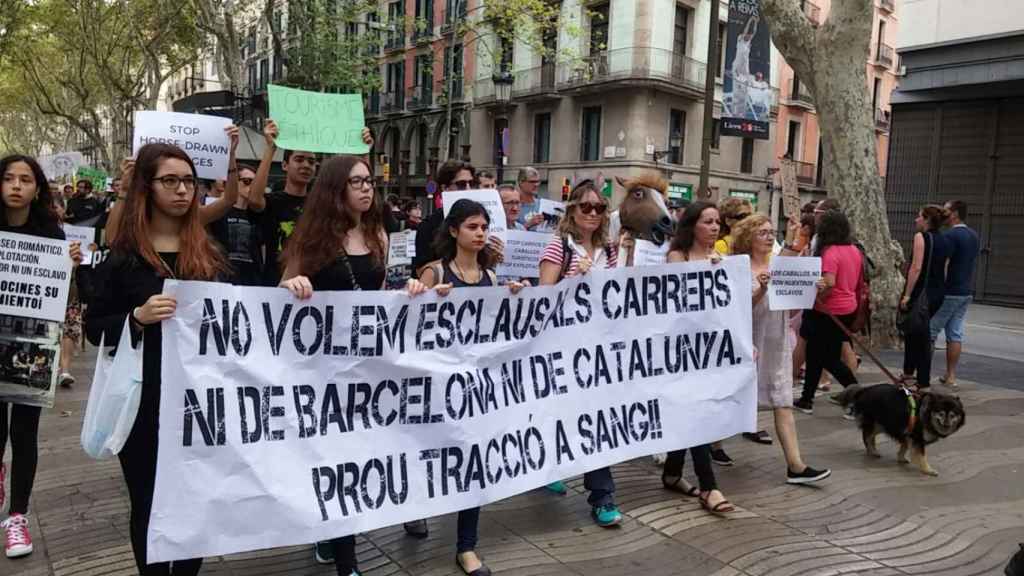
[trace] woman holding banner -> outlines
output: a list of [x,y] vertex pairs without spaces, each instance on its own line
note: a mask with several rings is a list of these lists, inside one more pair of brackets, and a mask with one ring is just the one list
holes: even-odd
[[[708,260],[716,264],[723,256],[714,249],[720,230],[719,211],[713,203],[697,201],[688,206],[678,224],[667,258],[669,263]],[[715,514],[724,514],[734,511],[734,507],[717,488],[717,483],[711,461],[711,446],[707,444],[688,448],[693,459],[693,466],[698,479],[699,487],[692,486],[682,477],[682,469],[685,462],[686,448],[668,453],[663,469],[662,480],[664,488],[692,497],[698,497],[702,507]]]
[[[490,217],[485,207],[480,203],[463,198],[453,204],[437,233],[433,251],[442,258],[428,263],[423,267],[419,280],[409,279],[407,290],[412,297],[433,288],[440,296],[447,296],[452,288],[483,287],[498,286],[498,280],[492,268],[490,252],[486,249]],[[462,572],[471,576],[490,576],[491,570],[480,561],[475,551],[478,540],[479,507],[461,510],[458,515],[457,532],[457,551],[456,562]],[[513,294],[518,293],[526,284],[511,280],[507,285]],[[423,525],[422,534],[426,536],[426,529]]]
[[[124,205],[120,230],[111,247],[111,254],[97,269],[97,292],[86,314],[86,333],[92,344],[118,342],[123,328],[128,323],[134,343],[142,342],[142,391],[139,409],[132,430],[118,455],[131,500],[130,535],[136,564],[141,576],[199,574],[202,558],[155,564],[147,564],[147,533],[156,477],[161,379],[161,322],[175,316],[176,299],[162,294],[165,279],[225,281],[231,272],[228,263],[206,233],[196,192],[196,170],[189,156],[175,145],[147,144],[139,150]],[[234,169],[234,154],[238,139],[238,127],[228,129],[231,143],[230,164],[232,181],[238,177]]]
[[[608,237],[610,219],[607,202],[600,193],[593,180],[584,178],[575,185],[566,204],[566,217],[560,221],[557,235],[548,245],[542,254],[540,266],[540,285],[554,285],[566,277],[586,274],[591,268],[608,269],[617,267],[618,252]],[[599,526],[608,527],[620,524],[622,516],[614,501],[615,484],[610,468],[606,467],[589,472],[584,475],[584,487],[590,491],[588,502],[592,508],[592,516]],[[567,490],[562,481],[549,484],[548,489],[563,495]]]
[[[322,163],[319,175],[306,199],[305,208],[281,257],[284,273],[280,286],[288,289],[299,299],[308,299],[316,291],[384,290],[386,271],[387,237],[383,224],[383,214],[375,199],[372,177],[369,166],[362,158],[339,154]],[[354,534],[324,542],[317,542],[315,552],[318,563],[330,563],[332,558],[339,576],[358,575]]]
[[[767,295],[770,278],[769,267],[774,245],[775,231],[768,216],[759,213],[749,216],[732,229],[732,254],[749,254],[751,261],[753,312],[752,332],[756,355],[758,405],[773,409],[775,427],[787,465],[787,484],[810,484],[827,478],[831,473],[829,469],[817,470],[806,465],[801,458],[795,422],[793,415],[792,345],[787,333],[787,311],[770,311]],[[786,246],[798,235],[799,224],[793,219],[789,227]],[[797,251],[784,248],[781,256],[797,256]]]
[[[0,401],[0,510],[5,502],[4,484],[6,475],[3,456],[9,436],[13,453],[11,469],[11,492],[9,517],[0,524],[5,533],[5,555],[10,558],[28,555],[33,549],[26,516],[38,461],[38,428],[42,407],[16,404]],[[47,179],[42,168],[32,157],[12,155],[0,160],[0,173],[2,177],[2,201],[0,205],[0,232],[14,233],[62,240],[66,237],[60,227]],[[69,252],[76,267],[82,260],[80,244],[72,242]],[[31,371],[32,357],[27,357],[25,361]]]

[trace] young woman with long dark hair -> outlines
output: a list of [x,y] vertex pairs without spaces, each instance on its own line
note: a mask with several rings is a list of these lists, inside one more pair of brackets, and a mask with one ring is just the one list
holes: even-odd
[[[945,273],[949,250],[946,240],[939,230],[950,213],[938,205],[925,205],[919,212],[915,220],[916,231],[913,238],[912,255],[905,288],[899,305],[902,310],[906,310],[919,298],[927,298],[929,320],[940,309],[945,297]],[[930,387],[931,362],[933,351],[929,328],[919,332],[904,333],[905,343],[903,372],[900,378],[905,381],[916,381],[918,389]]]
[[[440,296],[446,296],[452,288],[481,287],[498,286],[498,280],[493,270],[490,253],[486,250],[490,217],[485,207],[480,203],[462,198],[453,204],[437,233],[434,244],[434,253],[441,258],[425,264],[421,271],[419,279],[410,279],[407,290],[412,297],[433,288]],[[481,562],[475,551],[478,542],[479,506],[458,512],[456,563],[462,572],[471,576],[490,576],[491,570]],[[514,295],[525,286],[519,282],[513,281],[506,284]],[[426,530],[423,526],[421,534],[426,535]]]
[[[86,334],[93,344],[118,342],[127,318],[134,345],[143,342],[142,390],[140,405],[132,430],[118,456],[129,492],[130,504],[130,534],[136,565],[141,576],[199,574],[202,558],[154,564],[147,564],[147,535],[156,474],[161,383],[161,323],[175,315],[176,300],[162,293],[164,281],[168,279],[215,281],[226,280],[230,273],[229,264],[208,235],[201,219],[195,167],[187,154],[175,145],[149,144],[139,150],[133,170],[118,233],[112,244],[110,254],[97,270],[97,292],[86,314]],[[238,142],[237,129],[232,126],[230,164],[234,166],[234,151]]]
[[[715,514],[727,514],[735,509],[718,488],[711,462],[711,446],[707,444],[669,452],[663,467],[662,481],[665,488],[692,497],[698,497],[701,504],[705,509]],[[723,256],[714,249],[720,233],[720,221],[718,209],[712,202],[696,201],[687,207],[676,229],[676,234],[671,243],[667,259],[669,263],[709,260],[713,263],[719,262]],[[683,477],[682,473],[687,449],[690,453],[700,487],[691,486]]]
[[[566,215],[559,223],[558,232],[542,253],[539,285],[554,285],[566,277],[586,274],[591,268],[610,269],[617,267],[618,252],[609,238],[609,213],[607,201],[599,192],[598,187],[592,179],[582,179],[573,189],[566,204]],[[614,500],[615,485],[610,466],[587,472],[584,476],[584,487],[590,491],[587,502],[592,506],[591,516],[599,526],[610,527],[621,523],[622,516]],[[547,486],[548,490],[563,495],[568,491],[563,482],[557,481]]]
[[850,224],[845,214],[837,210],[828,210],[822,214],[817,224],[814,254],[822,259],[822,277],[818,282],[818,295],[813,309],[805,311],[799,332],[806,342],[806,365],[802,397],[794,403],[794,407],[808,414],[813,413],[813,400],[823,370],[827,369],[844,388],[858,382],[853,372],[842,360],[843,343],[849,340],[833,318],[849,326],[856,316],[858,297],[857,293],[861,278],[863,258],[859,249],[854,245]]
[[[5,502],[4,486],[6,474],[3,456],[9,436],[12,444],[11,487],[9,517],[0,523],[5,533],[5,555],[10,558],[28,555],[33,549],[26,516],[38,462],[38,428],[42,407],[0,402],[0,510]],[[54,201],[43,169],[34,158],[21,155],[11,155],[0,160],[0,175],[2,179],[2,201],[0,205],[0,231],[61,240],[65,237],[55,210]],[[76,267],[82,260],[80,245],[75,241],[70,248],[70,255]],[[26,356],[24,363],[29,370],[34,359]]]
[[[306,199],[305,208],[281,257],[284,273],[280,286],[288,289],[298,298],[307,299],[316,291],[382,290],[386,275],[387,236],[383,224],[383,215],[375,197],[369,165],[360,157],[342,155],[333,157],[321,165],[320,173]],[[333,559],[338,576],[358,575],[354,534],[315,544],[318,563],[329,563]]]

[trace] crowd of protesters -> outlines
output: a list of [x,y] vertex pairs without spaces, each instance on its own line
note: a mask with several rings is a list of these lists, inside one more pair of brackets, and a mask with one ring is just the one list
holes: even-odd
[[[619,249],[633,246],[630,237],[609,238],[610,207],[598,181],[580,178],[570,192],[560,222],[545,217],[537,194],[541,175],[533,168],[520,169],[515,184],[499,183],[467,162],[452,160],[440,166],[435,178],[439,192],[497,187],[510,228],[552,232],[535,279],[500,278],[493,272],[504,248],[489,235],[490,216],[480,203],[463,199],[445,214],[412,200],[376,194],[369,158],[345,155],[323,158],[304,150],[283,151],[284,182],[267,193],[278,128],[271,120],[263,130],[267,146],[258,167],[236,163],[237,127],[227,129],[232,146],[227,180],[202,184],[188,155],[170,144],[148,144],[122,166],[109,200],[93,193],[90,181],[79,181],[77,190],[54,194],[37,162],[26,155],[0,159],[3,182],[0,231],[63,239],[61,222],[88,223],[102,231],[96,242],[109,251],[91,267],[79,266],[64,328],[66,355],[61,357],[61,384],[71,385],[70,355],[84,333],[93,344],[117,342],[126,325],[134,342],[143,342],[142,399],[132,431],[118,456],[130,497],[130,538],[139,574],[197,575],[203,559],[147,564],[146,539],[156,474],[161,366],[161,322],[175,315],[176,301],[161,292],[166,278],[283,287],[302,300],[319,291],[383,290],[385,286],[389,233],[416,230],[414,273],[404,288],[412,298],[431,289],[443,297],[454,288],[506,286],[512,295],[533,284],[552,285],[567,277],[620,266]],[[677,223],[667,262],[717,261],[736,255],[750,256],[758,404],[772,412],[790,484],[808,484],[826,479],[831,471],[807,466],[801,455],[792,408],[810,413],[825,370],[843,387],[856,383],[856,361],[845,329],[857,329],[869,264],[839,203],[831,199],[811,205],[788,221],[782,242],[773,223],[746,200],[729,197],[717,205],[703,201],[669,204]],[[931,349],[939,331],[946,332],[948,362],[943,382],[954,385],[978,242],[977,234],[966,226],[967,207],[957,200],[943,207],[927,206],[920,211],[902,309],[908,310],[925,297],[931,325],[907,334],[905,375],[922,387],[929,386]],[[13,451],[8,517],[3,523],[8,557],[23,556],[33,551],[26,517],[38,456],[39,408],[0,403],[0,457],[10,437]],[[708,512],[725,516],[736,509],[718,488],[713,466],[733,463],[720,444],[680,447],[666,456],[661,479],[665,489],[697,499]],[[823,260],[816,305],[800,314],[770,311],[766,302],[769,260],[776,254],[816,256]],[[583,475],[594,522],[603,528],[621,523],[611,468],[602,468]],[[479,507],[458,513],[456,562],[463,573],[484,576],[491,572],[477,554]],[[334,564],[339,575],[359,574],[354,535],[315,544],[317,561]],[[422,520],[405,524],[408,536],[427,537],[427,522]],[[688,451],[698,485],[689,484],[682,471]],[[763,430],[746,437],[770,445],[772,435]],[[4,503],[6,468],[0,462],[0,507]],[[77,266],[81,259],[81,247],[72,243],[71,256]],[[552,492],[566,493],[563,482],[547,486]],[[799,398],[794,402],[794,383],[803,380]],[[371,133],[364,129],[363,139],[372,146]]]

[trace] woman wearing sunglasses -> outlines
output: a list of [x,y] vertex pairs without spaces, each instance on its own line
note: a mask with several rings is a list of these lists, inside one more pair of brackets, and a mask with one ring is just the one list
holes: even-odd
[[257,171],[248,165],[238,165],[238,198],[226,215],[210,225],[210,231],[214,238],[221,244],[236,275],[234,284],[256,286],[261,284],[263,269],[263,257],[262,216],[265,206],[265,190],[252,187]]
[[[592,268],[601,269],[615,268],[617,264],[617,252],[608,239],[609,214],[607,204],[592,180],[585,179],[575,186],[566,205],[566,215],[559,224],[558,233],[543,252],[540,264],[540,285],[552,285],[567,277],[585,274]],[[590,491],[588,502],[592,508],[592,515],[598,526],[607,527],[620,524],[622,517],[614,501],[614,482],[610,467],[587,472],[584,476],[584,487]],[[561,494],[567,491],[563,483],[559,481],[548,486],[549,490]]]

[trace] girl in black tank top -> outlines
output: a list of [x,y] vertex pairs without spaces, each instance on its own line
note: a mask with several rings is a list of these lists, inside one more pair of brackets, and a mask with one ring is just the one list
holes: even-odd
[[[447,296],[452,288],[483,287],[497,287],[498,283],[485,248],[490,220],[485,207],[479,203],[468,199],[461,199],[453,205],[438,232],[434,247],[442,259],[431,262],[424,267],[418,280],[410,279],[407,290],[412,297],[433,288],[441,296]],[[457,527],[457,548],[456,563],[463,573],[473,576],[488,576],[492,574],[475,553],[480,509],[476,507],[459,512]],[[526,284],[514,281],[507,284],[513,294],[518,293]],[[427,535],[425,525],[419,525],[415,534],[421,537]],[[407,531],[413,533],[407,525]]]
[[[382,225],[382,215],[375,199],[369,167],[361,157],[340,155],[327,160],[322,166],[316,182],[307,197],[304,210],[282,256],[284,271],[280,286],[289,289],[298,299],[309,299],[315,291],[381,290],[384,286],[386,271],[387,238]],[[318,562],[328,564],[333,561],[338,576],[358,576],[355,542],[355,534],[315,544],[315,555]],[[339,201],[337,190],[344,190],[344,197]]]

